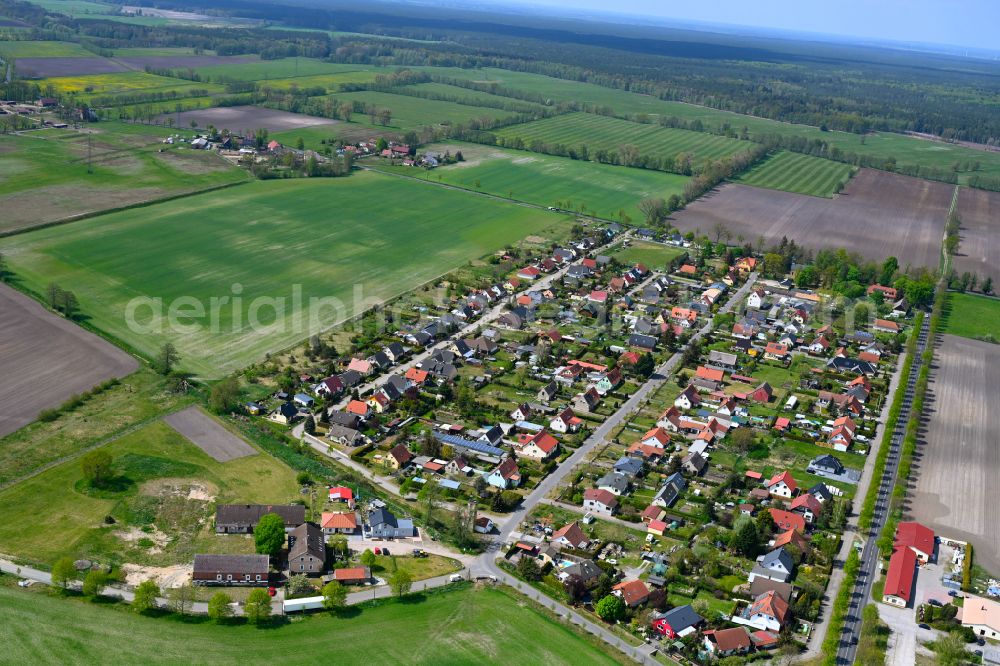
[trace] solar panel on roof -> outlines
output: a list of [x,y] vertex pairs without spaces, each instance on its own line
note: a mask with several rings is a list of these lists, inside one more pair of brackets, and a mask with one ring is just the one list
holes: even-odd
[[505,452],[501,449],[489,445],[482,442],[474,441],[466,439],[456,436],[439,433],[434,434],[443,443],[478,452],[487,455],[497,457],[504,455]]

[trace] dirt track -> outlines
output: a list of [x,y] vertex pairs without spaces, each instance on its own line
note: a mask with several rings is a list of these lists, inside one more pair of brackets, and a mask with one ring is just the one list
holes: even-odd
[[1000,470],[1000,449],[997,445],[997,434],[1000,430],[1000,411],[996,407],[996,388],[1000,383],[1000,346],[944,334],[936,355],[936,369],[932,371],[929,393],[933,398],[929,403],[930,422],[915,459],[909,512],[913,518],[933,528],[937,533],[973,543],[975,560],[993,574],[1000,574],[1000,502],[997,498],[996,480]]
[[99,337],[48,311],[35,301],[5,285],[0,285],[0,437],[8,434],[34,421],[41,411],[60,405],[73,395],[78,394],[109,378],[124,376],[136,370],[139,365],[135,359]]
[[734,184],[726,184],[692,204],[676,215],[674,223],[681,231],[698,230],[711,236],[716,224],[723,223],[736,237],[740,235],[752,243],[761,235],[769,243],[780,241],[783,236],[809,248],[845,248],[874,261],[881,261],[891,255],[897,257],[901,265],[938,266],[945,221],[953,193],[953,186],[863,168],[850,182],[843,193],[832,200]]
[[172,428],[196,445],[217,461],[224,462],[257,453],[255,449],[225,428],[195,405],[164,417],[164,421]]
[[955,269],[960,273],[967,271],[978,274],[980,284],[985,276],[991,276],[995,284],[1000,282],[1000,193],[962,187],[958,199],[958,211],[962,222],[960,247],[954,262]]

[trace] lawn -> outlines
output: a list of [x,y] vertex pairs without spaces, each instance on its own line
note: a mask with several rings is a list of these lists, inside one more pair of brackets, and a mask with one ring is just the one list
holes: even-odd
[[0,250],[25,286],[41,294],[51,281],[73,290],[92,325],[152,357],[168,339],[178,347],[182,367],[205,377],[218,377],[293,344],[473,259],[565,222],[562,216],[376,173],[358,173],[348,178],[259,181],[229,189],[93,218],[68,226],[39,230],[0,241]]
[[440,144],[427,147],[428,152],[462,151],[465,162],[430,170],[402,167],[396,169],[399,173],[536,204],[586,212],[600,217],[620,219],[623,211],[629,220],[638,221],[643,217],[636,204],[646,198],[667,198],[673,194],[680,195],[689,178],[683,176],[649,170],[628,168],[512,150],[503,150],[471,144]]
[[[326,97],[339,103],[348,102],[363,104],[365,108],[389,109],[393,113],[387,128],[402,131],[433,125],[463,123],[476,118],[503,118],[515,115],[515,113],[487,107],[471,106],[456,103],[374,91],[359,91],[332,94]],[[368,115],[358,113],[352,118],[356,122],[367,123],[373,127],[383,127],[377,118],[372,124]]]
[[56,41],[0,41],[0,54],[6,58],[33,58],[56,57],[96,57],[94,53],[88,51],[77,43]]
[[623,145],[634,144],[642,155],[668,156],[673,157],[681,153],[692,153],[696,162],[729,156],[749,147],[748,143],[720,136],[704,133],[633,122],[612,117],[585,113],[570,113],[501,129],[495,133],[507,141],[520,139],[526,148],[536,141],[551,145],[562,145],[577,150],[586,145],[591,155],[600,150],[617,153]]
[[626,248],[621,248],[612,255],[626,266],[641,263],[652,269],[664,269],[668,262],[684,253],[683,249],[656,243],[636,241]]
[[[245,538],[221,539],[215,536],[210,513],[212,498],[221,501],[274,503],[291,501],[299,496],[294,471],[267,454],[257,454],[220,464],[161,421],[119,438],[100,449],[112,456],[118,482],[115,491],[93,491],[86,488],[79,459],[69,461],[0,492],[0,506],[4,506],[4,520],[0,526],[0,547],[4,553],[48,563],[64,554],[102,561],[148,562],[159,566],[189,561],[195,552],[212,552],[253,547]],[[171,540],[161,546],[162,552],[119,537],[119,533],[131,529],[150,534],[163,531]],[[187,489],[196,484],[205,495],[190,499]],[[106,515],[115,517],[115,525],[102,524]]]
[[505,590],[465,588],[417,596],[409,601],[387,601],[338,617],[320,613],[266,630],[245,626],[220,626],[204,622],[140,617],[125,610],[52,597],[42,593],[0,586],[0,620],[5,628],[5,652],[12,663],[185,663],[244,664],[248,654],[260,663],[297,664],[314,659],[343,664],[469,664],[473,663],[612,664],[625,661],[592,639],[560,623]]
[[950,293],[948,296],[945,327],[945,333],[973,339],[989,339],[993,341],[1000,341],[1000,299],[965,293]]
[[[225,184],[247,181],[247,174],[212,153],[177,147],[164,147],[161,141],[168,129],[107,122],[95,126],[91,134],[69,130],[46,130],[25,135],[0,136],[0,204],[5,212],[0,218],[0,233],[26,228],[75,216]],[[88,152],[91,157],[91,168],[88,174]]]
[[31,473],[43,466],[97,444],[107,437],[152,419],[193,399],[169,390],[163,377],[146,368],[120,380],[119,384],[85,401],[83,405],[63,414],[51,422],[37,421],[0,439],[0,486]]
[[845,164],[798,153],[781,151],[755,167],[749,172],[738,178],[743,184],[821,197],[832,197],[838,190],[838,183],[842,188],[855,172],[855,168]]
[[376,556],[376,562],[372,568],[373,575],[382,578],[387,578],[395,571],[400,570],[408,572],[414,581],[424,580],[448,574],[462,570],[463,566],[459,561],[439,555],[430,554],[426,557],[415,558],[401,547],[394,549],[399,552],[389,556]]

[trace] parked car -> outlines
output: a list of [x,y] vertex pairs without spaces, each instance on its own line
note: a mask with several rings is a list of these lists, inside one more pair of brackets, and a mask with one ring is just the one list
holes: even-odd
[[921,629],[930,630],[931,628],[930,626],[925,623],[921,623],[917,626]]
[[462,575],[455,573],[457,574],[452,574],[449,578],[449,582],[460,582],[464,580],[463,576]]

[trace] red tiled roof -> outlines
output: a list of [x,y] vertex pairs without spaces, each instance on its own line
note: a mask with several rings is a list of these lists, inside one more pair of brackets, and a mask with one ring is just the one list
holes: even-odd
[[321,520],[321,527],[324,529],[356,529],[357,525],[356,515],[352,512],[344,513],[322,513]]
[[898,597],[909,603],[915,574],[916,554],[909,548],[897,548],[890,559],[884,586],[884,594]]
[[899,522],[895,537],[895,547],[904,547],[913,548],[929,555],[933,553],[935,545],[935,534],[933,530],[917,522]]
[[774,476],[764,484],[769,488],[783,481],[793,493],[794,493],[797,488],[797,483],[790,473],[786,470]]
[[613,493],[604,489],[586,489],[584,493],[584,501],[596,501],[610,508],[617,506],[618,500]]
[[805,520],[801,515],[780,509],[772,508],[769,511],[773,521],[779,528],[784,530],[791,529],[795,529],[801,532],[805,532]]
[[699,366],[696,371],[696,376],[699,378],[714,381],[723,381],[726,373],[720,369],[710,368],[703,366]]
[[622,597],[626,604],[631,607],[642,603],[649,597],[649,591],[645,584],[639,579],[625,581],[614,586],[613,589],[622,592]]

